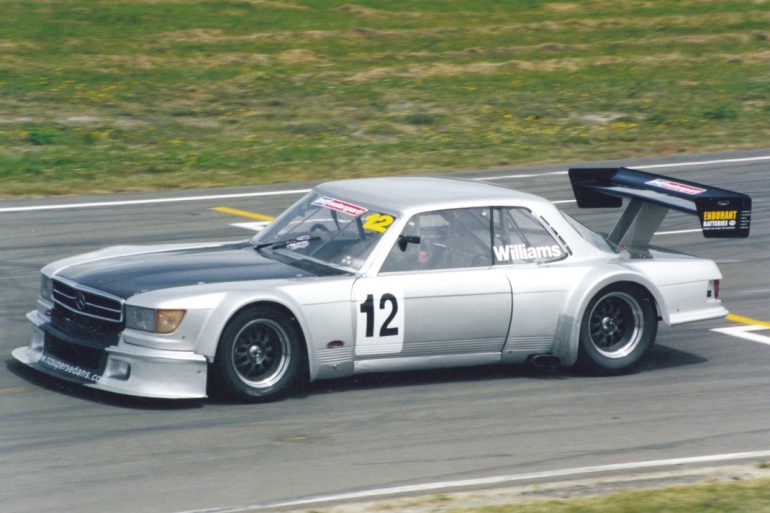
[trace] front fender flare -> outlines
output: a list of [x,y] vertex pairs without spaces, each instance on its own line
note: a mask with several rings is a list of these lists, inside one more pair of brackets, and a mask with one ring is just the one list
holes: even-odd
[[209,317],[208,321],[201,331],[196,349],[197,353],[205,356],[209,362],[213,362],[221,336],[229,320],[243,309],[258,304],[273,304],[288,311],[296,321],[302,336],[307,354],[310,381],[314,379],[314,367],[313,363],[316,359],[311,333],[303,316],[301,307],[290,296],[280,293],[280,290],[274,290],[272,294],[249,295],[245,296],[239,295],[227,295],[214,310]]

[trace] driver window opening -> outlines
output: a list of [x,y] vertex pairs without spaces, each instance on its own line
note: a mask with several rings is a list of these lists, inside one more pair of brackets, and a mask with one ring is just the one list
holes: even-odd
[[401,245],[398,240],[391,249],[380,272],[392,272],[487,267],[492,266],[490,208],[470,208],[435,211],[415,215],[408,222],[401,234]]

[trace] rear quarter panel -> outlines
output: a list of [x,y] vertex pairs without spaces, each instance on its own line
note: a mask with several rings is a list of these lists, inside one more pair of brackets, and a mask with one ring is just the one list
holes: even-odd
[[659,253],[650,260],[632,260],[628,265],[647,277],[657,288],[660,294],[659,311],[663,321],[672,326],[684,323],[724,317],[728,313],[719,300],[710,291],[714,280],[722,279],[722,276],[716,264],[711,260],[681,255],[667,255]]

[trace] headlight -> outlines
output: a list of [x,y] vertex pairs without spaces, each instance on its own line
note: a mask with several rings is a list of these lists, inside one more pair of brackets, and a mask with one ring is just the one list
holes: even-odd
[[45,275],[41,275],[41,280],[40,293],[40,297],[48,301],[53,301],[52,283],[52,279]]
[[130,305],[126,305],[126,327],[132,329],[154,333],[167,334],[175,331],[184,318],[186,310],[158,310]]
[[150,332],[155,332],[155,310],[147,308],[139,307],[130,305],[126,305],[126,327],[133,329]]

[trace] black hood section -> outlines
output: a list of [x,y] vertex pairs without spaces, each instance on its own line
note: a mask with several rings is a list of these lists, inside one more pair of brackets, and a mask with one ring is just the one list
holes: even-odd
[[122,256],[89,262],[66,268],[55,276],[71,280],[79,284],[123,298],[128,298],[138,293],[167,288],[208,283],[318,276],[311,270],[304,270],[295,266],[269,259],[259,254],[251,244],[239,243],[228,245]]

